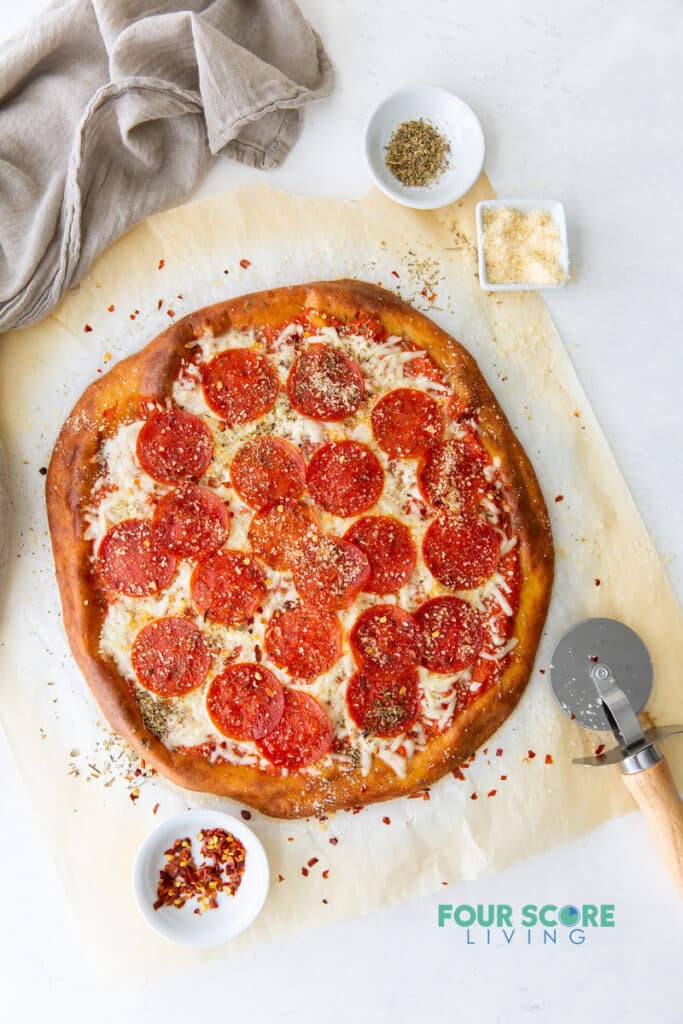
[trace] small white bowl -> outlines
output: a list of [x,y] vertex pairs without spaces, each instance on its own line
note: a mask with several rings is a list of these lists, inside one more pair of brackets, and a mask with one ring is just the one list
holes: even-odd
[[[138,851],[133,870],[133,886],[135,898],[144,917],[155,930],[174,943],[199,948],[204,948],[221,944],[243,932],[255,919],[263,907],[269,887],[269,869],[266,854],[256,835],[241,821],[224,813],[207,809],[184,812],[159,824],[145,840]],[[195,901],[189,901],[181,908],[163,906],[157,912],[152,908],[156,898],[160,869],[167,863],[163,852],[170,848],[176,839],[190,837],[195,859],[200,859],[197,835],[201,829],[220,828],[230,832],[244,844],[246,850],[245,871],[235,897],[223,892],[218,898],[219,906],[198,915],[194,913]]]
[[[488,291],[554,290],[565,286],[568,279],[569,262],[566,214],[564,206],[561,201],[530,198],[501,198],[493,200],[486,200],[478,203],[476,209],[476,221],[479,277],[481,288]],[[505,207],[515,209],[527,214],[537,210],[547,212],[559,228],[561,244],[559,261],[565,277],[561,282],[548,284],[520,283],[491,283],[487,277],[484,253],[484,211]]]
[[[374,181],[384,193],[402,205],[422,209],[438,208],[453,202],[467,193],[478,178],[483,167],[485,155],[485,141],[482,127],[476,115],[464,101],[444,88],[433,86],[420,86],[399,91],[385,99],[375,110],[367,123],[365,139],[366,159]],[[449,166],[434,184],[422,187],[404,185],[386,168],[385,151],[393,132],[401,123],[420,118],[429,122],[450,142]]]

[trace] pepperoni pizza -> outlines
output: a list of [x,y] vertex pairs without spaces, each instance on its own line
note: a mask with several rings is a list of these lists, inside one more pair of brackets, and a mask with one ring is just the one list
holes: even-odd
[[111,725],[152,765],[181,786],[240,799],[274,816],[295,817],[352,807],[417,791],[460,765],[510,715],[530,675],[552,585],[553,551],[547,512],[532,468],[469,353],[428,319],[384,290],[354,280],[271,290],[212,306],[184,318],[86,389],[57,440],[47,479],[48,511],[65,624],[73,653]]

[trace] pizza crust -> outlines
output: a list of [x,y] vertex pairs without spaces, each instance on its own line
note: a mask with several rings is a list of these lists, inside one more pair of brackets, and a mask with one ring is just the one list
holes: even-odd
[[[460,765],[500,727],[519,701],[530,676],[551,593],[554,555],[548,514],[533,468],[472,357],[463,347],[422,314],[381,288],[352,279],[268,290],[204,308],[178,321],[137,353],[118,364],[87,388],[60,432],[46,478],[47,509],[66,632],[74,656],[111,727],[165,777],[185,788],[238,799],[274,817],[292,818],[324,813],[409,794],[428,786]],[[451,726],[414,753],[402,778],[375,757],[368,775],[334,766],[319,773],[273,774],[246,766],[211,762],[201,756],[170,750],[145,727],[135,696],[112,662],[99,653],[99,639],[108,604],[93,578],[83,513],[98,473],[97,455],[103,438],[112,435],[122,423],[134,418],[141,399],[167,400],[187,345],[201,337],[207,329],[217,336],[233,329],[279,325],[301,312],[302,308],[318,308],[341,320],[351,321],[360,313],[379,319],[390,334],[402,336],[422,347],[446,373],[453,391],[466,407],[477,409],[481,441],[492,457],[498,457],[511,511],[512,525],[519,538],[521,593],[513,631],[518,641],[512,660],[496,685],[472,702]]]

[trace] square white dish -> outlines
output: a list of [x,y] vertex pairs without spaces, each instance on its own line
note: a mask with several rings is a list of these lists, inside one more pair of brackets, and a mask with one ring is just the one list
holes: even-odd
[[[476,210],[476,222],[479,278],[481,288],[488,291],[554,290],[565,286],[568,279],[569,261],[566,213],[563,203],[558,200],[547,200],[535,198],[508,198],[479,201]],[[486,271],[483,242],[484,236],[484,212],[507,207],[527,214],[537,210],[547,212],[558,227],[560,232],[561,247],[559,261],[564,274],[563,281],[551,284],[517,283],[494,283],[489,281]]]

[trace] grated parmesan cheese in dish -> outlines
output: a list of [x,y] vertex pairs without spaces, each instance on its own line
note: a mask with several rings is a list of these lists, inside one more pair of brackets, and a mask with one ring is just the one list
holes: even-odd
[[526,213],[510,207],[501,207],[483,211],[483,245],[486,274],[491,284],[519,284],[540,285],[559,284],[566,280],[566,273],[560,262],[562,245],[559,227],[547,211],[537,210]]
[[[392,515],[409,527],[418,553],[414,574],[397,595],[359,594],[351,609],[338,612],[343,635],[341,657],[328,671],[309,683],[291,678],[268,659],[264,642],[265,628],[274,611],[299,601],[289,572],[265,569],[267,593],[262,609],[246,624],[229,628],[203,619],[190,602],[189,583],[194,563],[181,561],[175,581],[165,590],[141,599],[118,595],[110,605],[101,630],[100,649],[134,687],[144,720],[170,749],[208,744],[211,758],[274,770],[253,742],[229,740],[215,728],[206,710],[208,685],[231,662],[259,660],[284,684],[316,697],[332,720],[334,740],[351,742],[352,750],[331,751],[320,761],[299,771],[314,774],[330,764],[353,769],[358,762],[366,775],[377,757],[399,776],[405,776],[410,757],[427,744],[427,730],[443,731],[452,723],[463,687],[477,688],[469,670],[445,675],[419,668],[422,714],[410,731],[391,738],[365,735],[351,719],[346,702],[347,685],[356,668],[348,638],[358,614],[377,603],[395,603],[412,613],[429,598],[452,594],[432,576],[423,559],[422,539],[434,515],[418,490],[415,459],[391,459],[374,443],[369,415],[376,396],[401,386],[427,392],[445,407],[452,390],[429,376],[406,374],[406,366],[422,353],[406,349],[401,338],[391,337],[381,344],[362,335],[340,333],[333,327],[323,327],[310,339],[337,347],[357,361],[363,373],[368,398],[356,413],[343,422],[321,422],[301,416],[289,404],[285,385],[300,342],[305,342],[302,326],[290,323],[267,347],[254,331],[233,330],[218,339],[206,332],[180,370],[172,391],[174,403],[201,418],[214,438],[214,457],[202,484],[210,480],[213,491],[230,506],[231,520],[227,547],[251,553],[247,533],[253,512],[232,490],[229,465],[242,444],[263,434],[274,434],[295,443],[307,459],[319,445],[348,437],[371,445],[384,471],[384,487],[377,503],[363,515]],[[140,630],[155,619],[170,615],[187,617],[202,629],[212,652],[211,668],[202,686],[180,698],[161,698],[143,688],[136,677],[131,660],[132,643]],[[151,517],[160,498],[170,489],[147,476],[138,462],[136,447],[142,420],[121,426],[115,436],[104,442],[99,456],[102,468],[85,515],[94,556],[104,535],[115,524],[129,517]],[[252,348],[266,352],[278,371],[280,392],[273,408],[259,419],[227,428],[205,402],[196,348],[203,363],[229,348]],[[487,619],[493,609],[511,616],[506,579],[498,572],[483,587],[455,595],[475,605]],[[485,514],[501,538],[501,555],[511,551],[518,538],[506,535],[500,524],[500,504],[503,498],[498,459],[484,472],[493,498],[486,498]],[[322,532],[340,537],[359,517],[340,518],[318,508]],[[500,660],[513,649],[516,639],[504,640],[491,627],[492,660]],[[463,437],[463,428],[447,415],[446,437]]]

